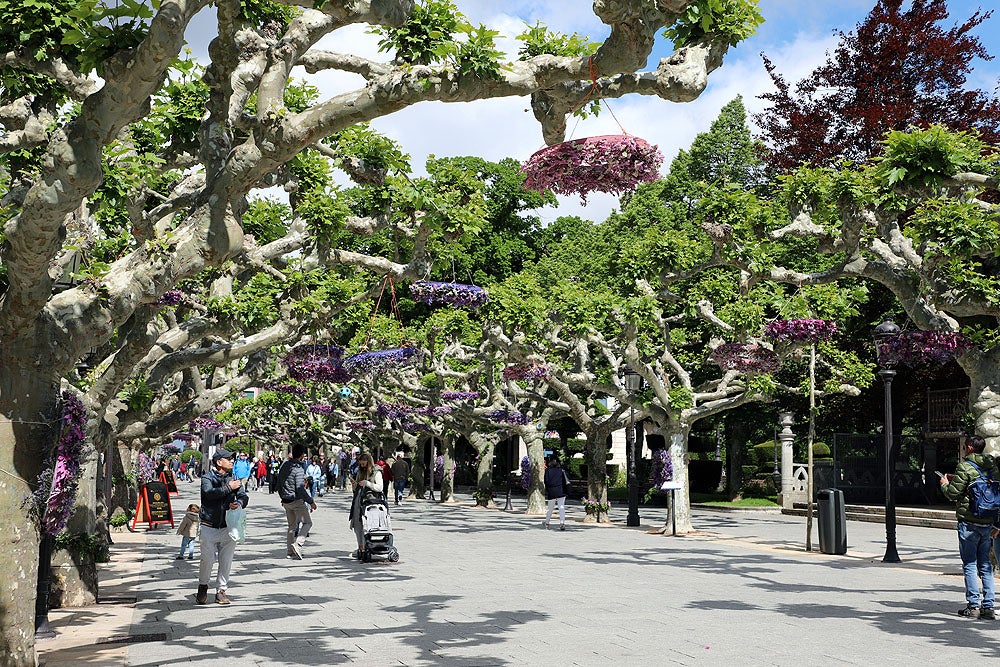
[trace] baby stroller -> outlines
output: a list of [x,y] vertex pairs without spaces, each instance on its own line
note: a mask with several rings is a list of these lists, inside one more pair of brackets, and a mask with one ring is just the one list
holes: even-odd
[[360,556],[363,562],[370,562],[374,560],[386,560],[396,563],[399,559],[399,554],[393,543],[393,536],[390,524],[388,506],[382,493],[366,489],[361,498],[361,515],[364,532],[364,549]]

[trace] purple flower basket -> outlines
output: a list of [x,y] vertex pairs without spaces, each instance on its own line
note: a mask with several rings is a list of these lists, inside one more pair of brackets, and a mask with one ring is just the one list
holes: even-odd
[[345,383],[353,377],[345,368],[345,362],[342,357],[345,348],[338,345],[330,344],[307,344],[297,346],[281,359],[288,370],[288,376],[297,381],[304,381],[308,380],[332,383]]
[[350,373],[357,375],[369,373],[381,373],[416,360],[419,355],[419,349],[412,347],[403,347],[394,349],[378,350],[356,354],[344,360],[344,368]]
[[770,373],[778,369],[780,365],[780,359],[776,353],[758,344],[726,343],[715,348],[711,354],[712,361],[724,369],[738,371],[748,374],[759,374]]
[[526,415],[518,411],[502,410],[494,410],[486,413],[486,418],[491,421],[498,424],[521,425],[527,424],[527,419]]
[[965,335],[955,332],[933,331],[915,331],[902,333],[878,341],[878,350],[882,363],[888,367],[900,364],[913,365],[924,363],[944,363],[954,357],[960,356],[975,347]]
[[523,456],[520,463],[521,483],[522,489],[527,490],[529,489],[531,480],[531,473],[530,458],[527,456]]
[[765,336],[776,343],[817,342],[831,338],[838,331],[835,323],[820,319],[790,319],[788,320],[776,320],[767,324],[764,329]]
[[504,380],[521,380],[544,379],[549,377],[549,370],[547,366],[540,364],[519,364],[504,368],[502,372],[502,376]]
[[411,293],[416,301],[432,305],[450,305],[460,307],[477,308],[485,304],[488,300],[488,292],[483,288],[472,285],[453,283],[422,281],[410,285]]
[[651,475],[654,488],[658,490],[663,483],[673,480],[673,472],[672,461],[668,449],[659,449],[652,455]]
[[585,204],[588,193],[596,191],[620,195],[630,192],[639,184],[656,180],[664,157],[657,147],[639,138],[623,134],[599,136],[573,140],[546,147],[533,154],[521,169],[526,175],[525,188],[540,191],[550,190],[557,194],[579,194]]

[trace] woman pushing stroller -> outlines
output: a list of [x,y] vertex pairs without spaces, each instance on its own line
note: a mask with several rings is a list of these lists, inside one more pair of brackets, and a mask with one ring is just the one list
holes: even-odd
[[350,526],[354,531],[357,537],[358,549],[352,556],[362,559],[365,548],[365,539],[364,534],[365,528],[362,517],[362,507],[361,496],[367,489],[378,493],[382,493],[383,483],[380,469],[374,463],[373,457],[366,452],[360,455],[358,459],[358,470],[356,476],[351,477],[353,496],[350,517]]

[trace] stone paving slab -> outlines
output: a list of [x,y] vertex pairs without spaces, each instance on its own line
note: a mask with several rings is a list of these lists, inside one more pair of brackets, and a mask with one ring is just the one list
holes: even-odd
[[[164,528],[148,532],[131,633],[166,632],[166,641],[128,645],[126,664],[138,667],[185,664],[308,665],[532,665],[683,664],[797,665],[803,663],[866,665],[984,659],[998,654],[1000,624],[959,619],[955,614],[964,602],[956,535],[951,531],[904,526],[898,528],[900,564],[883,564],[884,528],[877,524],[849,522],[846,557],[804,551],[804,519],[765,513],[727,514],[695,511],[695,534],[673,537],[646,533],[663,525],[663,510],[642,509],[644,524],[637,528],[582,525],[582,507],[573,504],[568,531],[543,530],[540,517],[473,508],[469,497],[452,506],[408,499],[391,514],[400,563],[362,564],[348,557],[355,540],[347,524],[348,495],[339,492],[320,499],[303,562],[284,559],[284,517],[276,497],[256,491],[251,496],[248,544],[238,546],[229,607],[193,605],[198,562],[173,561],[180,539]],[[177,508],[196,500],[194,489],[182,488]]]

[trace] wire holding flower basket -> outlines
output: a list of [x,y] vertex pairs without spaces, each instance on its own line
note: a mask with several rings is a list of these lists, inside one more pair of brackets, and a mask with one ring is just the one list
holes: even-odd
[[726,343],[719,346],[712,351],[711,355],[712,361],[725,370],[737,371],[749,374],[763,374],[770,373],[778,369],[780,365],[780,359],[775,352],[756,343],[745,344],[741,343]]
[[474,285],[455,283],[421,281],[414,283],[410,286],[410,291],[415,300],[430,305],[449,305],[459,307],[478,308],[488,302],[488,292],[484,289]]

